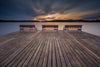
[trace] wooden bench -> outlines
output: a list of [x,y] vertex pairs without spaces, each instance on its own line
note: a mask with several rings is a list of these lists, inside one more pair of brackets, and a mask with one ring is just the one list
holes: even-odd
[[25,31],[37,31],[37,29],[36,29],[35,25],[20,25],[20,32]]
[[42,25],[42,31],[47,30],[54,30],[58,31],[58,25]]
[[64,30],[63,28],[64,32],[66,30],[75,30],[82,31],[82,25],[65,25]]

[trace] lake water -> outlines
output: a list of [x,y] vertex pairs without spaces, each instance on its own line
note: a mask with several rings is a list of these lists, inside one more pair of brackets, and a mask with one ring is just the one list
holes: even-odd
[[81,24],[82,26],[82,31],[90,33],[96,35],[100,36],[100,23],[98,22],[93,22],[95,23],[89,22],[0,22],[0,35],[4,35],[9,33],[19,31],[20,29],[19,25],[24,24],[24,25],[31,24],[35,24],[38,30],[41,30],[42,29],[42,25],[45,25],[43,24],[48,25],[53,25],[51,24],[55,25],[59,25],[59,30],[63,30],[64,25],[72,25],[70,24],[75,25],[79,24],[77,25]]

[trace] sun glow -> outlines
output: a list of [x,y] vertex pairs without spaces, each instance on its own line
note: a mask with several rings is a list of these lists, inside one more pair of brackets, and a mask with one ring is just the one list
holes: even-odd
[[63,14],[57,13],[53,14],[43,15],[35,17],[34,19],[37,20],[49,21],[56,20],[67,20],[71,19],[75,20],[83,18],[81,17],[85,15],[91,14],[91,12],[87,12],[79,13],[71,12],[73,13]]
[[45,17],[48,18],[53,17],[49,15],[47,16]]

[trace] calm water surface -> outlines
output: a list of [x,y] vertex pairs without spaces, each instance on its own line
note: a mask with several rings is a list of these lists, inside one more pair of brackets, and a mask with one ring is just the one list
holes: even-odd
[[49,25],[47,24],[51,25],[49,24],[53,25],[51,24],[58,25],[59,25],[59,30],[62,30],[65,24],[66,25],[70,25],[71,24],[76,25],[74,24],[78,25],[76,24],[82,24],[83,26],[82,27],[82,31],[83,31],[96,35],[100,36],[100,23],[96,22],[95,24],[95,22],[93,23],[89,22],[91,23],[86,22],[88,23],[84,22],[38,22],[40,23],[36,22],[0,22],[0,35],[4,35],[9,33],[19,31],[20,30],[19,25],[23,24],[27,25],[28,24],[35,24],[39,31],[40,30],[42,29],[42,25],[46,24]]

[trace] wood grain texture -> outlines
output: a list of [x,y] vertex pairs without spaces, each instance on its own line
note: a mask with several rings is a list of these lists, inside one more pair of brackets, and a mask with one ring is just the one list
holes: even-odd
[[[3,46],[1,43],[0,49],[2,52],[0,51],[0,67],[100,67],[100,60],[96,57],[90,52],[85,49],[74,40],[74,38],[73,38],[67,34],[66,33],[66,32],[61,31],[55,32],[57,31],[47,31],[45,32],[25,33],[19,33],[21,32],[14,34],[18,37],[13,36],[10,38],[14,38],[12,37],[16,38],[14,39],[3,44]],[[80,32],[69,32],[69,34],[74,35],[76,39],[84,45],[85,44],[86,44],[85,46],[97,55],[99,56],[99,53],[95,53],[95,51],[100,52],[100,50],[98,48],[100,48],[100,37],[94,36],[84,32],[78,33]],[[87,41],[83,40],[85,39],[89,39]],[[0,40],[4,37],[6,36],[3,36]],[[92,43],[93,41],[93,44],[90,44]],[[97,45],[99,47],[96,47]],[[7,48],[8,46],[9,48],[9,49]],[[97,48],[96,51],[95,48]],[[23,36],[20,36],[21,35]],[[87,37],[84,37],[85,36]],[[9,38],[8,39],[9,41]],[[90,42],[91,40],[91,43]],[[18,48],[15,48],[16,47]]]

